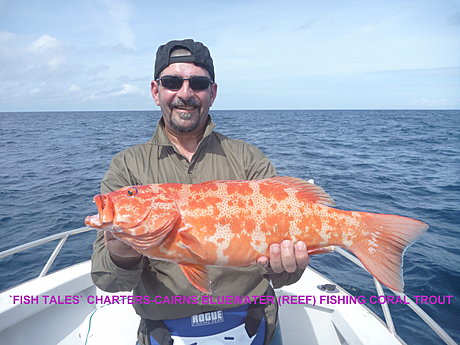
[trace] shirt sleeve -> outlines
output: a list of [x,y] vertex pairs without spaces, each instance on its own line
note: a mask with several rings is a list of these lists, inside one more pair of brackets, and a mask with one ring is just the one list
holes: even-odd
[[247,144],[245,155],[245,172],[247,180],[254,180],[275,177],[277,174],[276,170],[274,166],[270,161],[257,147]]
[[[254,180],[268,178],[276,176],[277,174],[275,167],[265,155],[257,148],[255,146],[249,145],[247,152],[245,165],[247,178],[249,180]],[[299,269],[292,273],[285,272],[279,273],[275,273],[269,266],[266,270],[269,276],[274,288],[280,288],[283,286],[292,284],[298,281],[301,277],[305,269]]]
[[131,162],[129,162],[129,155],[127,151],[123,151],[114,156],[110,164],[109,168],[103,178],[101,185],[101,193],[106,193],[117,190],[123,187],[133,185],[139,184],[137,180],[132,173],[129,168]]
[[[93,246],[93,253],[91,259],[92,264],[91,275],[93,281],[101,290],[109,292],[130,291],[138,285],[143,270],[144,262],[143,258],[137,265],[130,269],[126,269],[119,267],[113,262],[105,245],[103,231],[99,231]],[[119,154],[113,158],[109,168],[104,177],[101,183],[101,193],[107,193],[132,184],[129,175],[126,165],[123,164],[123,156]]]

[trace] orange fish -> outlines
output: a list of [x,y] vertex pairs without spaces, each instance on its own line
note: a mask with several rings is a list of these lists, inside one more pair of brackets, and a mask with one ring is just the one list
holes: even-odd
[[206,266],[243,266],[254,265],[260,256],[269,256],[269,246],[287,239],[306,242],[309,255],[327,252],[328,246],[340,246],[354,253],[369,271],[383,284],[397,291],[403,291],[402,270],[402,256],[405,248],[429,228],[426,224],[417,220],[400,216],[341,210],[330,207],[334,203],[330,196],[320,187],[297,178],[287,177],[276,177],[261,180],[247,181],[213,181],[197,184],[157,184],[126,187],[110,193],[95,196],[94,200],[98,208],[98,214],[86,217],[85,222],[88,226],[111,232],[143,255],[155,259],[177,262],[192,285],[203,292],[210,292]]

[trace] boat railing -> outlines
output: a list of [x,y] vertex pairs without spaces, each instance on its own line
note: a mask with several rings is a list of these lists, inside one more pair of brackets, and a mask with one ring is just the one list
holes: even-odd
[[52,235],[31,242],[0,252],[0,259],[26,250],[50,242],[57,240],[60,240],[44,266],[41,271],[38,277],[44,277],[48,272],[69,236],[75,235],[93,230],[93,228],[87,227],[83,227],[75,229]]
[[[447,345],[458,345],[445,331],[442,327],[438,324],[422,309],[411,299],[405,294],[389,288],[389,289],[394,295],[398,296],[403,300],[410,303],[406,305],[415,312]],[[389,308],[388,303],[384,302],[381,305],[387,327],[392,334],[397,335]],[[355,264],[368,272],[364,265],[354,256],[340,247],[334,246],[330,248]],[[378,297],[386,296],[380,282],[374,277],[373,278]],[[386,301],[385,297],[383,301]]]
[[[87,232],[95,229],[88,227],[83,227],[52,235],[0,252],[0,259],[46,243],[58,240],[59,241],[41,271],[38,277],[42,277],[46,276],[49,270],[62,248],[67,239],[71,236]],[[447,345],[458,345],[437,323],[410,298],[406,294],[390,289],[392,293],[400,297],[402,300],[409,301],[408,307],[414,311]],[[387,302],[381,304],[387,328],[392,334],[396,335],[395,329],[391,314]],[[367,271],[367,270],[364,266],[356,257],[339,247],[331,247],[331,249],[343,256],[358,266]],[[373,278],[376,290],[379,297],[386,296],[381,284],[377,279]]]

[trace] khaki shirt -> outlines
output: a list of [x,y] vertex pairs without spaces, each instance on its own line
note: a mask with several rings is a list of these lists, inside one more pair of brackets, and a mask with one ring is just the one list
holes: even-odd
[[[113,159],[101,183],[101,194],[113,191],[125,186],[160,183],[199,183],[211,180],[248,180],[272,177],[276,175],[276,170],[266,156],[257,148],[241,140],[233,140],[212,130],[214,125],[209,118],[205,134],[190,162],[180,154],[165,134],[163,119],[161,119],[152,139],[145,143],[131,147],[117,154]],[[199,302],[203,294],[189,283],[177,264],[151,259],[144,257],[137,266],[129,270],[118,267],[112,261],[104,244],[102,230],[95,241],[92,259],[92,277],[95,284],[103,290],[111,292],[134,290],[134,295],[143,296],[197,296]],[[275,288],[294,283],[299,279],[303,271],[277,274],[257,266],[250,267],[208,267],[213,296],[246,296],[274,294],[268,282],[271,280]],[[137,313],[142,317],[155,320],[175,319],[213,310],[234,307],[238,305],[226,305],[192,304],[134,304]],[[273,306],[271,315],[267,315],[270,329],[274,326],[277,306]]]

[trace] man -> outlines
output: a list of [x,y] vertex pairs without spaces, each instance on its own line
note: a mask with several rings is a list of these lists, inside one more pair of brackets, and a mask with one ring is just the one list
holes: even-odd
[[[213,180],[243,180],[269,178],[276,175],[275,168],[257,148],[240,140],[232,140],[216,132],[208,112],[216,97],[217,91],[213,62],[208,50],[202,43],[189,40],[172,41],[158,48],[154,71],[154,79],[151,83],[151,92],[156,104],[161,108],[162,116],[153,137],[149,142],[126,149],[114,157],[101,185],[101,192],[106,193],[130,185],[161,183],[197,183]],[[142,317],[138,335],[140,345],[171,344],[171,339],[182,336],[185,340],[191,334],[198,340],[217,333],[216,337],[231,334],[244,326],[245,333],[241,344],[269,344],[273,337],[277,321],[277,308],[276,304],[226,305],[217,305],[202,304],[197,297],[197,303],[183,304],[135,304],[134,309]],[[96,285],[103,290],[111,292],[133,290],[135,295],[162,296],[204,296],[189,283],[176,264],[146,258],[108,233],[100,232],[95,242],[92,260],[92,277]],[[288,240],[280,244],[273,244],[270,249],[270,263],[267,257],[261,257],[256,267],[228,268],[211,267],[209,270],[213,296],[237,296],[274,295],[270,280],[275,288],[297,281],[309,262],[305,243],[299,242],[294,245]],[[213,322],[199,322],[206,319],[212,312]],[[189,329],[191,321],[194,327]]]

